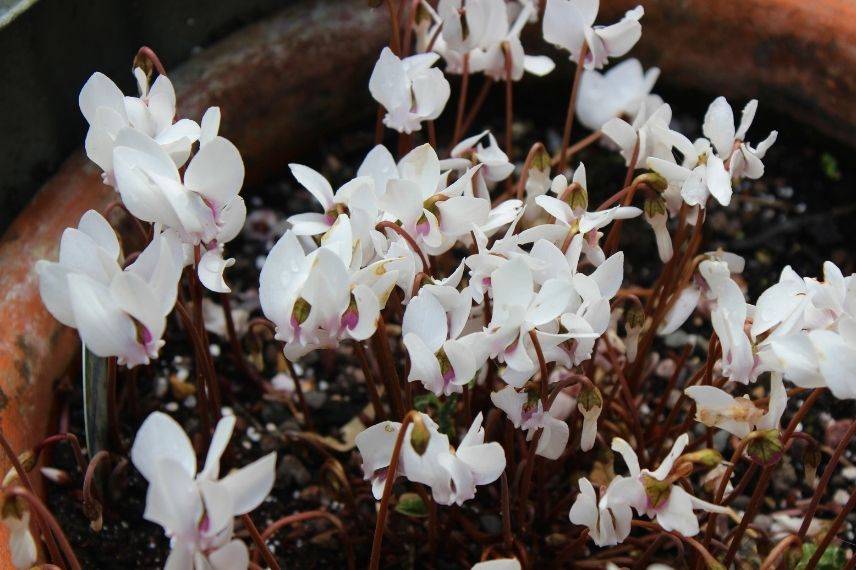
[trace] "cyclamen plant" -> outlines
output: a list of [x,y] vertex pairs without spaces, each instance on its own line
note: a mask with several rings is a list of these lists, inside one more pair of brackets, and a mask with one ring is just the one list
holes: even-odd
[[[260,270],[258,297],[263,316],[250,324],[270,327],[287,361],[271,382],[244,356],[228,302],[224,248],[244,226],[243,161],[235,145],[219,135],[220,109],[211,107],[199,121],[175,117],[176,92],[155,55],[145,47],[133,72],[140,96],[125,96],[111,80],[96,72],[80,91],[80,109],[89,125],[84,148],[146,242],[138,253],[126,254],[106,215],[91,210],[63,234],[58,261],[41,261],[35,266],[45,307],[63,324],[76,328],[86,349],[118,366],[148,366],[162,352],[169,314],[175,309],[195,350],[200,444],[195,447],[181,426],[163,412],[153,412],[138,430],[129,458],[149,484],[144,517],[160,525],[172,543],[167,568],[248,568],[260,555],[271,569],[281,566],[248,514],[270,494],[276,477],[274,453],[220,477],[236,418],[221,415],[219,387],[203,324],[203,287],[220,295],[241,378],[297,398],[303,413],[294,412],[309,433],[313,423],[293,363],[320,349],[351,350],[363,373],[370,403],[354,438],[363,477],[350,477],[345,456],[325,450],[320,434],[307,435],[348,490],[351,504],[336,520],[341,533],[359,534],[367,523],[375,526],[367,561],[348,560],[349,566],[381,567],[391,505],[428,541],[416,550],[437,557],[437,537],[459,521],[491,509],[503,519],[499,534],[466,528],[484,547],[471,568],[496,570],[564,564],[593,555],[598,563],[625,564],[629,553],[644,565],[671,541],[710,569],[753,563],[746,544],[776,468],[798,438],[812,451],[820,445],[799,426],[821,394],[856,400],[856,279],[826,261],[821,282],[785,267],[779,280],[749,304],[740,285],[744,259],[723,250],[704,252],[704,228],[711,209],[729,204],[741,180],[760,178],[776,131],[754,146],[746,140],[758,105],[752,100],[736,125],[732,107],[722,96],[712,101],[695,142],[671,128],[672,109],[652,92],[660,72],[631,59],[603,68],[630,51],[643,33],[641,5],[610,26],[597,25],[597,0],[415,0],[389,5],[393,29],[368,81],[380,124],[398,133],[397,152],[377,143],[339,189],[312,167],[290,163],[290,173],[318,206],[291,216]],[[513,85],[527,71],[541,76],[553,71],[553,59],[524,53],[520,32],[539,20],[545,41],[565,51],[576,65],[561,145],[551,151],[540,141],[524,156],[513,146]],[[29,568],[40,556],[28,520],[37,519],[52,563],[76,566],[75,556],[52,517],[32,491],[12,484],[4,481],[3,514],[16,567]],[[790,546],[804,541],[831,475],[855,433],[852,426],[833,452],[809,505],[784,539],[762,552],[764,567],[775,567]],[[623,223],[651,227],[650,263],[661,267],[653,284],[628,283],[621,243]],[[482,73],[486,86],[505,83],[506,108],[504,145],[490,132],[471,128],[485,97],[468,100],[469,80]],[[667,344],[693,315],[704,320],[710,335],[675,360],[668,389],[654,390],[651,377],[658,361],[667,359]],[[623,188],[603,189],[574,157],[581,149],[598,144],[620,154],[627,168]],[[118,446],[91,456],[84,489],[84,510],[96,522],[101,506],[90,490],[97,463],[122,454]],[[448,74],[459,84],[453,130],[441,145],[435,123],[453,96]],[[854,494],[805,565],[813,569],[853,506]],[[571,145],[574,116],[593,133]],[[234,531],[236,516],[254,541],[253,553]],[[376,511],[359,509],[356,495],[379,501]],[[19,482],[29,486],[27,467],[13,457]],[[752,465],[734,486],[730,477],[742,461]],[[751,495],[744,509],[733,502],[742,492]],[[200,449],[208,449],[203,469],[196,471]],[[274,530],[301,517],[272,522]]]

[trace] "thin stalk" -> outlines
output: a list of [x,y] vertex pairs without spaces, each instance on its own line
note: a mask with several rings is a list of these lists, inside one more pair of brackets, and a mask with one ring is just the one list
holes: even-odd
[[138,65],[144,59],[149,61],[160,75],[166,75],[165,67],[163,65],[161,61],[152,48],[145,46],[139,47],[139,49],[134,60],[134,66]]
[[769,553],[760,566],[760,570],[772,570],[776,567],[779,560],[790,547],[795,543],[799,544],[800,540],[796,535],[788,535],[775,546]]
[[258,376],[251,371],[244,357],[243,350],[237,334],[232,313],[230,297],[230,293],[221,293],[219,297],[222,309],[223,309],[226,326],[226,330],[234,362],[237,367],[247,378],[260,385]]
[[[619,243],[622,227],[622,220],[617,218],[613,223],[605,243],[604,250],[605,255],[609,255],[616,250]],[[629,187],[633,179],[633,174],[638,157],[640,148],[640,141],[638,135],[625,176],[623,187]],[[632,203],[633,193],[629,192],[625,197],[622,206],[628,206]]]
[[381,232],[386,229],[388,229],[396,233],[403,238],[418,256],[422,264],[422,270],[428,274],[430,271],[430,265],[424,253],[410,234],[400,226],[390,221],[381,221],[376,225],[375,229]]
[[810,524],[820,501],[826,490],[837,465],[849,445],[850,441],[856,434],[856,421],[852,421],[848,430],[835,449],[824,471],[812,497],[810,504],[807,508],[800,528],[798,534],[800,541],[804,540]]
[[[513,162],[513,92],[512,69],[512,59],[508,43],[503,43],[502,48],[504,57],[505,85],[505,150],[509,160]],[[507,180],[507,185],[512,185],[510,176]]]
[[[601,130],[596,130],[572,145],[565,151],[564,157],[566,161],[570,161],[571,157],[599,140],[603,134]],[[561,155],[557,155],[551,159],[551,165],[556,167],[562,157]]]
[[538,152],[543,152],[545,148],[543,144],[539,142],[535,142],[531,147],[526,157],[515,191],[517,199],[522,200],[525,198],[525,188],[529,175],[529,171],[534,158]]
[[511,527],[511,520],[510,497],[507,475],[504,470],[501,476],[501,498],[502,520],[502,529],[503,543],[505,548],[510,551],[513,545],[513,537]]
[[206,442],[211,436],[212,418],[207,393],[207,387],[210,382],[206,377],[208,376],[207,360],[199,352],[205,348],[201,346],[201,340],[193,324],[192,318],[187,309],[179,299],[175,306],[184,324],[185,328],[192,343],[196,354],[197,380],[197,413],[200,417],[202,424],[202,430],[205,435]]
[[393,0],[386,0],[386,4],[388,9],[390,20],[391,29],[390,30],[390,48],[395,55],[400,56],[401,52],[399,17],[398,12],[394,4]]
[[366,354],[365,350],[360,341],[353,341],[354,351],[360,361],[363,372],[365,378],[370,400],[372,404],[374,412],[374,418],[376,422],[383,421],[386,417],[377,388],[375,378]]
[[385,381],[391,402],[392,409],[396,418],[402,418],[405,414],[405,407],[399,379],[388,340],[388,334],[386,328],[385,321],[381,315],[378,321],[377,330],[371,338],[372,346],[378,363]]
[[465,119],[461,128],[461,132],[465,133],[469,131],[480,110],[488,96],[494,83],[493,78],[485,77],[480,90],[475,99],[468,114]]
[[47,447],[61,441],[67,441],[72,449],[76,464],[81,473],[85,473],[87,467],[87,463],[85,459],[77,437],[72,433],[62,433],[53,435],[46,438],[35,447],[34,452],[36,463],[42,451]]
[[588,52],[587,44],[583,43],[578,60],[570,93],[565,123],[563,132],[562,145],[560,151],[558,165],[558,170],[561,174],[566,169],[567,161],[567,151],[570,141],[570,137],[573,125],[575,114],[575,105],[585,59]]
[[454,147],[460,139],[463,131],[462,129],[467,97],[469,81],[469,53],[463,55],[461,82],[461,90],[459,94],[457,112],[452,142],[450,146]]
[[415,25],[415,21],[417,10],[420,0],[403,0],[402,3],[408,6],[407,17],[407,26],[403,32],[402,51],[401,55],[402,59],[407,57],[410,53],[412,34]]
[[848,515],[856,506],[856,489],[853,490],[848,501],[842,510],[838,514],[834,520],[821,541],[818,545],[816,550],[806,566],[806,570],[814,570],[817,566],[826,549],[838,533],[843,525]]
[[[39,521],[47,527],[42,531],[46,538],[50,537],[51,542],[53,541],[52,534],[56,536],[66,560],[72,570],[81,570],[81,566],[67,538],[62,529],[50,511],[36,495],[36,494],[29,489],[18,486],[12,486],[14,487],[2,489],[4,494],[23,498],[27,501],[32,510],[34,510],[38,516]],[[56,562],[61,561],[58,551]]]
[[[19,479],[29,493],[37,500],[35,491],[26,471],[21,464],[19,459],[6,438],[2,429],[0,429],[0,443],[7,458],[14,468]],[[49,521],[39,516],[39,525],[46,542],[51,559],[58,562],[61,560],[58,547],[50,528]]]
[[82,496],[84,512],[89,519],[93,524],[93,529],[100,530],[101,526],[102,512],[103,506],[101,504],[105,497],[97,497],[93,490],[93,483],[96,478],[96,471],[101,462],[110,458],[109,452],[105,450],[101,450],[92,457],[86,470],[83,483]]
[[369,566],[370,570],[378,570],[380,562],[381,549],[384,531],[389,508],[389,502],[393,485],[399,462],[400,453],[407,428],[417,413],[411,410],[403,419],[394,446],[380,504],[377,515]]
[[291,361],[285,358],[285,364],[295,384],[295,392],[301,407],[301,411],[303,415],[304,425],[308,430],[312,430],[314,427],[309,407],[304,395],[300,379],[297,375]]
[[266,543],[249,514],[245,512],[241,517],[242,522],[249,532],[252,539],[257,549],[261,554],[269,568],[273,570],[280,570],[280,567],[276,559],[267,546]]

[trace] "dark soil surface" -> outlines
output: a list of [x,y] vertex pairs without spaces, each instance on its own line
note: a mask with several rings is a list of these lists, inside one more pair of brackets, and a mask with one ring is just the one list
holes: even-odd
[[[792,120],[766,115],[762,102],[758,120],[749,133],[754,142],[776,127],[781,135],[765,161],[767,173],[761,181],[744,183],[729,208],[713,209],[706,249],[724,248],[746,256],[750,302],[776,278],[786,263],[802,275],[819,275],[823,259],[834,260],[846,275],[855,271],[852,244],[856,243],[856,196],[852,191],[856,175],[848,150],[794,126]],[[341,517],[361,569],[368,558],[374,523],[374,502],[362,478],[356,450],[337,451],[299,436],[304,428],[296,420],[284,394],[265,395],[236,367],[228,340],[211,333],[210,338],[225,406],[239,418],[222,470],[244,465],[274,449],[278,454],[278,478],[270,498],[251,515],[261,531],[276,519],[301,511],[324,510]],[[113,463],[107,482],[103,530],[94,533],[80,506],[81,479],[66,445],[56,445],[47,463],[68,472],[72,481],[64,486],[47,483],[48,503],[69,536],[84,568],[161,568],[170,549],[160,527],[143,520],[146,483],[129,462]],[[192,388],[192,351],[176,321],[172,322],[160,361],[149,367],[119,376],[122,431],[126,445],[148,412],[162,409],[177,418],[191,435],[199,432]],[[262,260],[283,229],[284,216],[315,207],[286,172],[281,179],[259,188],[245,189],[250,215],[245,233],[226,248],[239,262],[226,275],[238,297],[232,304],[260,315],[254,300]],[[340,429],[367,406],[362,370],[346,346],[339,353],[327,351],[305,357],[300,363],[306,397],[315,431],[320,436],[341,437]],[[482,553],[477,538],[500,533],[498,484],[480,488],[477,498],[462,508],[448,508],[435,551],[437,567],[467,567]],[[280,530],[271,545],[285,568],[337,568],[346,566],[346,544],[330,523],[319,519]],[[431,556],[425,542],[422,520],[392,514],[385,544],[386,568],[424,567]],[[346,134],[318,150],[324,164],[309,163],[327,175],[335,187],[349,178],[372,143],[372,125]],[[642,284],[653,282],[660,267],[651,233],[644,224],[627,223],[623,238],[629,281]],[[597,204],[619,188],[625,171],[619,155],[592,147],[577,155],[587,165],[590,199]],[[570,475],[590,470],[591,465],[564,465],[564,474],[547,491],[547,507],[558,509],[553,528],[538,529],[559,546],[568,532],[567,512]],[[791,453],[774,480],[781,508],[793,507],[811,492],[803,480],[800,452]],[[62,384],[59,431],[70,430],[83,441],[82,401],[76,367]],[[243,349],[267,380],[282,369],[279,352],[271,341],[249,335],[243,336]],[[807,419],[804,429],[822,443],[832,419],[853,419],[853,406],[824,397],[820,411]],[[708,100],[688,97],[685,105],[673,105],[682,132],[696,136]],[[537,132],[529,122],[516,129],[518,149],[528,148]],[[338,461],[350,480],[350,490],[327,476]],[[834,489],[852,488],[853,482],[836,475]],[[558,121],[552,127],[547,143],[558,138]],[[237,535],[248,537],[241,524],[236,523]],[[578,128],[573,138],[584,136]],[[502,134],[502,123],[493,127]],[[560,473],[560,464],[549,469]],[[608,453],[597,459],[608,461]]]

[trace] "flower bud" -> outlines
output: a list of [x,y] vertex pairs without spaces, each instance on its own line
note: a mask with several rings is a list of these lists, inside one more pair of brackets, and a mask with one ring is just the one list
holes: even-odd
[[754,461],[762,466],[768,466],[774,464],[780,460],[783,452],[783,444],[781,439],[781,435],[778,429],[769,429],[767,430],[761,430],[750,433],[747,437],[750,440],[746,450],[748,456]]
[[[25,472],[29,472],[35,465],[36,459],[34,455],[31,451],[27,450],[18,455],[18,460]],[[3,480],[3,486],[8,486],[19,477],[16,469],[12,466],[6,474]]]
[[698,464],[708,468],[713,468],[720,464],[723,460],[721,453],[716,450],[708,448],[685,454],[680,457],[678,461],[689,461],[687,462]]
[[804,472],[806,484],[812,487],[816,484],[817,474],[817,469],[821,460],[822,456],[817,444],[815,443],[809,443],[805,448],[803,455]]
[[668,181],[663,176],[656,172],[651,171],[638,176],[633,180],[633,184],[637,184],[644,183],[659,193],[664,192],[668,187]]
[[552,166],[551,163],[551,158],[542,144],[533,156],[531,164],[532,169],[549,172]]
[[422,414],[416,414],[412,422],[413,425],[410,436],[410,443],[414,451],[420,456],[424,454],[427,449],[431,435],[422,418]]
[[625,325],[628,332],[632,330],[633,331],[641,330],[643,328],[645,321],[645,313],[642,307],[634,303],[625,313]]
[[5,519],[11,518],[22,519],[29,508],[26,500],[19,496],[12,496],[4,495],[2,498],[2,504],[0,504],[0,518]]

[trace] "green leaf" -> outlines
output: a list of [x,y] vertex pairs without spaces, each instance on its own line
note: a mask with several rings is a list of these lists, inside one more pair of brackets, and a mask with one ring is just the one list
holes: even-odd
[[417,518],[423,518],[428,516],[428,508],[417,493],[405,493],[400,496],[395,508],[395,511],[404,515]]
[[[830,545],[823,553],[816,567],[817,570],[838,570],[844,567],[846,560],[845,550],[837,546]],[[817,545],[813,543],[803,544],[801,560],[796,565],[795,570],[805,570],[810,560],[817,550]]]

